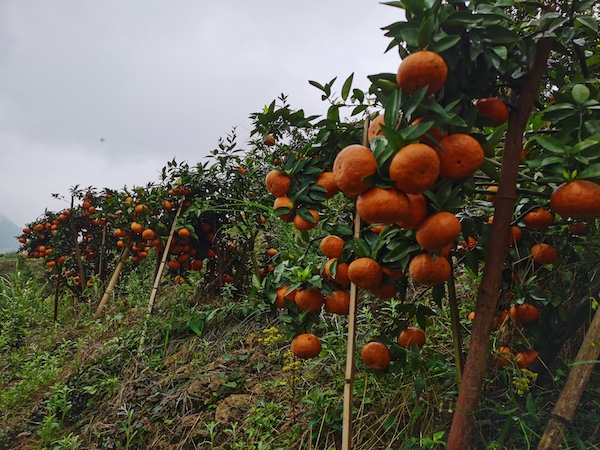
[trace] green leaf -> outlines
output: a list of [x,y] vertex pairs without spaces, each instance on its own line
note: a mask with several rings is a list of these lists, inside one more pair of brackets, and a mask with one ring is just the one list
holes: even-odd
[[193,332],[199,336],[202,336],[203,329],[205,324],[205,322],[201,317],[197,315],[192,315],[188,320],[186,324]]
[[434,18],[429,15],[421,24],[418,36],[418,42],[419,48],[425,49],[429,45],[434,28]]
[[458,35],[452,35],[450,36],[446,36],[442,38],[437,41],[434,41],[432,45],[430,46],[432,51],[439,53],[443,52],[455,46],[462,38]]
[[346,80],[343,85],[341,93],[342,98],[345,102],[347,100],[351,87],[353,80],[354,73],[352,73]]
[[595,164],[590,166],[585,169],[580,173],[578,178],[585,179],[592,179],[599,178],[600,176],[600,164]]
[[310,84],[320,90],[324,92],[325,92],[325,88],[319,83],[315,81],[311,80],[309,80],[309,84]]
[[395,89],[390,96],[385,106],[384,119],[384,123],[389,125],[393,127],[397,120],[397,116],[400,103],[400,89]]
[[358,105],[352,110],[351,115],[352,116],[354,116],[364,111],[368,108],[368,105]]
[[581,104],[585,103],[588,99],[590,95],[590,90],[585,85],[579,84],[577,84],[572,88],[571,93],[573,97],[573,98],[577,103]]
[[598,24],[595,18],[591,16],[577,16],[575,19],[576,25],[578,24],[582,26],[587,28],[593,32],[597,34],[598,32]]
[[534,139],[539,145],[548,150],[554,153],[558,153],[565,154],[565,147],[561,142],[554,138],[547,136],[536,136]]
[[351,247],[354,251],[357,257],[370,257],[371,250],[369,246],[365,240],[359,238],[355,238],[350,241]]

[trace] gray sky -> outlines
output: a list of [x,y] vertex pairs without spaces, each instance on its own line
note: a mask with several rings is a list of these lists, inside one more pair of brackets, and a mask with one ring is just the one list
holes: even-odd
[[338,90],[347,76],[355,72],[355,87],[367,88],[369,73],[395,72],[400,61],[396,51],[383,54],[389,42],[381,28],[401,19],[400,10],[369,0],[305,0],[298,2],[276,0],[228,1],[188,0],[1,0],[0,5],[0,212],[20,226],[37,218],[47,209],[55,211],[67,205],[50,197],[53,192],[67,196],[72,185],[119,189],[158,181],[158,172],[173,158],[193,164],[202,160],[235,125],[243,138],[250,125],[248,116],[285,92],[292,107],[313,114],[326,110],[319,93],[307,80],[327,82],[338,75]]

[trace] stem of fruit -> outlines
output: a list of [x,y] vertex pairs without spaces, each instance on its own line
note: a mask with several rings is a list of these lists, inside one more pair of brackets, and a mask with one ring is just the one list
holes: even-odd
[[510,114],[501,169],[501,181],[496,197],[493,223],[491,229],[489,244],[481,283],[479,287],[471,339],[447,444],[447,450],[466,450],[470,448],[475,413],[483,384],[488,358],[489,341],[493,325],[493,319],[499,294],[503,266],[508,252],[510,224],[516,198],[516,187],[524,132],[544,73],[547,66],[547,62],[554,39],[549,37],[541,37],[537,43],[536,52],[521,89],[514,101],[515,106]]
[[456,367],[456,375],[457,383],[461,384],[462,375],[464,364],[464,356],[462,350],[462,339],[460,329],[460,318],[457,301],[454,275],[452,272],[447,282],[449,305],[451,317],[451,325],[453,340],[453,344]]
[[185,198],[182,198],[174,218],[161,260],[159,268],[154,280],[154,282],[150,297],[142,331],[138,348],[138,355],[141,355],[145,344],[145,338],[147,330],[148,322],[152,312],[154,302],[157,294],[160,281],[166,265],[169,254],[169,250],[174,236],[177,220],[182,210]]

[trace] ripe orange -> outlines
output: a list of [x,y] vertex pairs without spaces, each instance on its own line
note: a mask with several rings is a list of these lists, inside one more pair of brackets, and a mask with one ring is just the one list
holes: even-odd
[[243,167],[237,167],[235,170],[242,175],[244,175],[246,173],[246,169]]
[[203,261],[200,259],[193,259],[190,264],[191,270],[198,271],[202,269],[203,267]]
[[292,341],[291,344],[291,351],[297,358],[304,359],[312,358],[318,356],[322,349],[322,345],[320,339],[313,334],[309,333],[298,334]]
[[265,182],[268,191],[272,194],[277,197],[281,197],[286,196],[290,188],[291,184],[291,180],[290,176],[279,170],[273,169],[266,175]]
[[443,283],[450,277],[452,268],[449,262],[445,257],[439,256],[437,258],[433,259],[431,255],[427,253],[423,253],[415,256],[409,263],[409,275],[417,285],[425,285],[431,287]]
[[319,311],[323,305],[325,300],[323,295],[317,287],[314,287],[310,289],[305,289],[299,288],[296,293],[295,298],[295,303],[300,309],[314,313]]
[[537,359],[539,352],[530,348],[529,350],[525,350],[516,354],[515,357],[518,367],[522,369],[527,367]]
[[548,244],[544,243],[539,243],[532,246],[531,251],[530,251],[533,259],[536,263],[544,265],[551,264],[558,260],[558,254],[554,248]]
[[372,341],[364,345],[361,350],[361,358],[366,365],[371,369],[379,371],[386,370],[389,366],[391,359],[391,353],[385,344],[376,341]]
[[552,224],[554,219],[552,214],[549,210],[542,208],[537,208],[526,215],[523,219],[526,229],[531,230],[543,230],[548,228]]
[[290,210],[288,213],[278,214],[278,217],[285,222],[291,221],[295,214],[294,211],[294,205],[291,199],[286,196],[282,196],[275,199],[273,206],[275,210],[279,208],[286,208]]
[[173,208],[173,204],[171,201],[167,200],[166,200],[162,202],[162,207],[167,211],[171,211]]
[[278,253],[277,249],[273,248],[271,248],[267,250],[267,254],[269,257],[273,257],[277,255]]
[[147,206],[143,204],[137,204],[134,208],[135,213],[140,214],[141,214],[148,210],[149,209],[148,206]]
[[335,180],[333,172],[322,172],[317,179],[316,185],[320,186],[326,189],[325,197],[328,199],[333,197],[339,190]]
[[426,336],[423,330],[415,327],[408,327],[400,333],[398,337],[398,343],[401,347],[408,348],[415,343],[419,348],[422,348],[426,340]]
[[135,221],[130,224],[131,231],[135,233],[140,234],[144,231],[144,227],[143,225]]
[[521,304],[512,306],[509,311],[510,315],[515,323],[522,324],[527,324],[538,320],[540,313],[539,309],[533,305],[526,303]]
[[370,122],[367,134],[368,136],[368,141],[371,142],[371,140],[378,136],[383,136],[384,134],[380,126],[385,124],[384,119],[384,115],[379,115]]
[[417,228],[415,236],[417,241],[421,247],[431,253],[440,250],[448,244],[452,243],[461,233],[461,224],[458,218],[450,212],[442,211],[433,214],[427,217]]
[[385,267],[382,266],[382,271],[383,269],[384,274],[388,275],[393,281],[397,281],[401,279],[403,276],[403,271],[400,269],[392,269]]
[[295,298],[297,293],[297,289],[290,291],[290,286],[280,286],[276,291],[276,298],[274,304],[277,308],[286,308],[285,298],[295,303]]
[[398,225],[406,230],[416,229],[422,221],[428,216],[428,207],[426,199],[423,194],[407,194],[409,202],[409,215],[402,220],[397,222]]
[[301,232],[307,231],[316,227],[320,220],[320,216],[319,216],[318,212],[312,209],[308,209],[308,211],[313,218],[314,221],[310,221],[305,219],[297,213],[294,217],[293,222],[294,226]]
[[368,224],[375,223],[382,223],[389,224],[401,221],[410,214],[409,201],[407,195],[393,188],[387,189],[374,187],[362,193],[358,197],[356,203],[356,210],[359,216]]
[[329,313],[343,315],[347,316],[349,314],[350,300],[350,294],[346,291],[338,290],[334,290],[332,294],[325,297],[325,305],[324,307],[325,311]]
[[[435,149],[438,148],[438,145],[441,140],[448,135],[447,131],[442,134],[442,133],[439,127],[436,127],[431,129],[425,134],[420,137],[420,142],[429,146]],[[416,125],[420,123],[424,120],[424,117],[421,117],[414,120],[410,125]]]
[[182,238],[189,238],[191,235],[191,231],[186,228],[180,228],[177,232],[178,236]]
[[453,179],[466,177],[472,174],[480,167],[484,160],[484,151],[478,141],[468,134],[455,133],[447,136],[440,141],[440,149],[435,149],[440,160],[440,177],[448,179]]
[[434,149],[426,144],[418,143],[407,145],[400,149],[392,159],[389,169],[389,177],[395,181],[395,188],[405,193],[416,194],[421,194],[432,186],[437,179],[440,172],[440,159]]
[[155,234],[154,230],[147,228],[149,229],[145,229],[142,233],[142,238],[146,240],[153,240],[155,236]]
[[521,240],[522,236],[523,233],[521,228],[515,225],[514,225],[510,227],[510,244],[511,246],[515,245]]
[[344,240],[338,236],[330,235],[323,238],[320,243],[320,249],[323,255],[328,258],[338,258],[342,255],[342,250],[345,244]]
[[33,230],[38,232],[44,230],[44,225],[40,223],[39,223],[34,226]]
[[355,197],[370,188],[363,180],[377,171],[377,162],[372,152],[366,147],[357,144],[353,144],[342,149],[334,160],[333,171],[335,183],[344,194],[349,197]]
[[496,198],[496,193],[498,190],[498,186],[496,185],[490,185],[492,186],[488,186],[487,191],[490,193],[486,195],[486,200],[492,203],[494,203]]
[[380,299],[385,300],[394,297],[397,291],[396,286],[389,284],[383,283],[373,289],[368,290]]
[[512,360],[514,356],[511,349],[510,348],[505,346],[500,346],[497,352],[498,363],[498,367],[501,369],[510,365]]
[[327,261],[324,270],[324,274],[327,278],[331,279],[337,283],[342,286],[347,286],[350,284],[350,280],[348,276],[349,265],[345,262],[337,262],[335,272],[335,276],[332,276],[331,269],[332,264],[338,259],[336,258],[332,258]]
[[589,234],[590,230],[588,224],[585,222],[578,221],[580,222],[575,222],[571,224],[570,223],[569,229],[570,233],[580,236],[585,236]]
[[574,180],[574,181],[562,184],[553,191],[550,200],[550,206],[556,213],[565,218],[580,219],[594,219],[600,217],[600,185],[587,180]]
[[169,268],[174,271],[179,270],[180,266],[180,262],[175,259],[174,260],[170,260],[167,265],[168,265]]
[[368,290],[377,288],[380,285],[383,278],[383,270],[380,264],[376,261],[367,257],[363,257],[353,260],[348,267],[348,277],[352,283],[354,283],[357,287]]
[[265,137],[264,144],[268,146],[272,146],[275,145],[276,141],[275,137],[273,135],[269,134]]
[[440,55],[431,51],[423,50],[411,54],[402,60],[396,75],[396,81],[401,89],[411,95],[417,91],[427,86],[426,96],[428,96],[437,92],[445,83],[448,70],[446,63]]
[[477,100],[475,104],[479,115],[486,117],[486,124],[494,128],[503,124],[508,120],[509,114],[509,109],[503,101],[494,97],[490,97]]

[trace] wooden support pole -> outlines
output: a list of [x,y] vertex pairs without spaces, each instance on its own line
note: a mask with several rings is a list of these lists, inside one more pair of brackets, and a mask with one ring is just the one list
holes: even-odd
[[120,274],[129,256],[130,250],[130,246],[126,246],[123,250],[118,263],[114,271],[108,286],[102,298],[93,319],[98,319],[102,313],[107,303],[118,280]]

